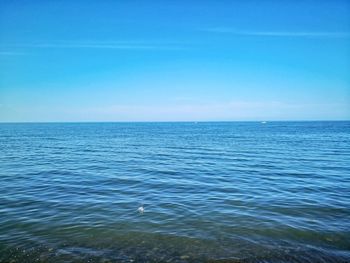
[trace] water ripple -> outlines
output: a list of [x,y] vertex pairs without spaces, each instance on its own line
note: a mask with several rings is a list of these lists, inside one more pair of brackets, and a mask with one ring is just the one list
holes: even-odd
[[[350,154],[350,122],[272,122],[267,124],[237,123],[105,123],[0,124],[0,262],[230,262],[350,262],[350,172],[348,161]],[[142,215],[136,211],[140,205],[144,205],[145,211]]]

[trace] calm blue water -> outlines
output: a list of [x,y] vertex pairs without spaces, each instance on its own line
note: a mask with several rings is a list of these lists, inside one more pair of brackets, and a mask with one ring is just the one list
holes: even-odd
[[[0,262],[6,262],[350,262],[350,122],[272,122],[264,124],[257,122],[228,123],[72,123],[32,124],[0,124]],[[144,203],[145,212],[141,215],[136,209]]]

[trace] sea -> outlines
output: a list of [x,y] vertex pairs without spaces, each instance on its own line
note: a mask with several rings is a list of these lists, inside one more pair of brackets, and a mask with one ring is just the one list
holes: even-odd
[[328,262],[350,262],[350,121],[277,122],[223,122],[47,123],[0,123],[0,262],[12,263],[41,262],[214,262],[220,263],[257,262]]

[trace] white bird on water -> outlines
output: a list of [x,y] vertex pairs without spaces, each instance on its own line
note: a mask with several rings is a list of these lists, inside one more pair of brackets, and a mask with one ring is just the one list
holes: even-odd
[[141,214],[143,214],[145,210],[144,211],[144,206],[142,205],[136,210]]

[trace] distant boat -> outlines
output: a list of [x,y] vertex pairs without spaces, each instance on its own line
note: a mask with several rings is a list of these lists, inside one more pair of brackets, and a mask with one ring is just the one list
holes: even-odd
[[267,122],[266,121],[262,121],[261,124],[266,124]]

